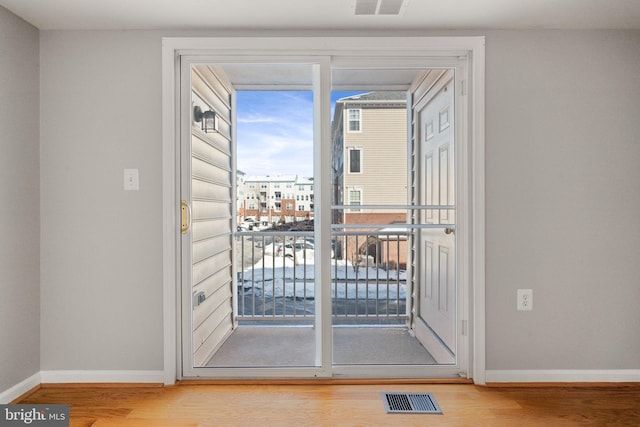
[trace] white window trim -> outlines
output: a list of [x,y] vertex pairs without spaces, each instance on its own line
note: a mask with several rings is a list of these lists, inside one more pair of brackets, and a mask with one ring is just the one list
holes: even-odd
[[[362,115],[362,109],[360,108],[349,108],[348,105],[345,110],[346,120],[346,133],[362,133],[362,122],[363,124]],[[358,111],[358,130],[351,130],[350,125],[351,121],[352,121],[349,116],[349,111]]]
[[[228,37],[162,38],[162,117],[163,257],[164,383],[173,385],[179,377],[180,327],[177,292],[178,286],[178,264],[179,242],[177,228],[179,223],[177,186],[179,182],[177,149],[180,139],[179,123],[180,113],[177,86],[179,82],[179,57],[184,54],[205,56],[212,55],[251,58],[274,56],[317,57],[319,63],[324,64],[318,71],[319,78],[324,86],[330,82],[329,57],[337,65],[341,60],[352,59],[353,52],[368,54],[377,60],[394,58],[408,64],[415,58],[429,58],[428,67],[449,64],[456,59],[467,66],[464,75],[455,77],[464,80],[464,99],[468,106],[466,134],[468,148],[469,176],[462,195],[468,203],[468,221],[460,225],[468,227],[468,259],[463,266],[469,281],[468,302],[472,306],[467,312],[472,313],[470,345],[468,372],[476,384],[486,384],[485,283],[485,188],[484,146],[485,142],[485,37],[278,37]],[[330,158],[329,139],[320,128],[330,128],[330,113],[322,111],[319,118],[320,126],[318,130],[327,146],[316,151],[326,160]],[[330,174],[325,171],[320,174],[318,199],[321,206],[330,206],[330,199],[322,194],[329,194],[322,186],[330,187]],[[321,212],[316,212],[316,221],[328,222]],[[323,94],[320,104],[329,103],[328,92]]]
[[[355,146],[351,146],[346,148],[348,154],[347,157],[347,173],[351,175],[359,175],[363,174],[364,165],[363,158],[363,151],[364,151],[362,147]],[[356,150],[360,152],[360,157],[359,161],[360,171],[358,172],[352,172],[351,169],[351,152],[352,150]]]
[[356,191],[359,192],[360,196],[359,201],[358,208],[350,208],[349,211],[352,212],[362,212],[363,210],[361,206],[364,205],[363,198],[364,198],[363,189],[360,187],[348,187],[347,189],[348,201],[348,205],[350,206],[352,205],[351,194],[352,191]]

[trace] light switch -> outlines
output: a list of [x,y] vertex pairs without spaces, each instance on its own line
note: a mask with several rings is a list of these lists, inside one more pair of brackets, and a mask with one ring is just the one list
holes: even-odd
[[124,190],[129,191],[139,191],[139,169],[124,169]]

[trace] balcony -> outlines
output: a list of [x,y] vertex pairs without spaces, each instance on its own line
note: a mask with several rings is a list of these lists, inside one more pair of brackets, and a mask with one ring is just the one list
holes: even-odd
[[[236,253],[241,255],[237,261],[237,289],[238,303],[237,318],[239,322],[312,322],[315,314],[314,238],[312,232],[262,232],[258,233],[238,232],[236,236]],[[335,232],[332,239],[331,278],[332,310],[333,324],[405,324],[407,317],[407,285],[404,255],[403,251],[406,247],[407,233],[402,231],[380,231],[375,234],[364,232]]]
[[[210,367],[267,366],[312,366],[314,362],[315,332],[314,232],[266,232],[235,232],[237,283],[236,316],[238,327],[206,365]],[[337,232],[332,233],[331,281],[334,364],[435,364],[434,360],[407,328],[408,312],[408,298],[406,260],[407,230],[392,230]]]

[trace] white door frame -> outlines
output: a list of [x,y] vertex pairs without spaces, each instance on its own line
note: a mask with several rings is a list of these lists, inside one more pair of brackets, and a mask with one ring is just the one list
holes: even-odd
[[[216,37],[212,38],[162,38],[162,61],[163,111],[162,116],[163,150],[163,260],[164,384],[174,384],[181,371],[180,318],[178,307],[180,292],[177,258],[179,251],[179,202],[178,198],[180,133],[179,118],[179,55],[231,55],[262,56],[309,56],[376,57],[381,56],[402,58],[425,57],[432,59],[435,67],[441,61],[455,57],[466,61],[468,73],[460,82],[460,89],[467,100],[467,136],[469,175],[461,195],[468,204],[468,245],[466,249],[469,261],[463,272],[468,280],[464,291],[468,293],[470,324],[466,329],[470,337],[471,348],[468,354],[468,375],[478,384],[485,384],[485,308],[484,289],[485,285],[484,230],[484,75],[485,37],[243,37],[231,38]],[[317,120],[323,123],[330,120],[328,111]],[[323,341],[332,340],[328,335]],[[330,346],[323,351],[331,351]]]

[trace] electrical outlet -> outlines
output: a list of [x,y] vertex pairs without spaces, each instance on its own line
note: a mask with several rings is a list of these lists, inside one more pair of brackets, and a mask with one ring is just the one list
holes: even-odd
[[532,289],[517,289],[517,311],[531,311],[533,307],[532,302],[533,304],[532,293]]
[[201,304],[206,300],[206,294],[202,291],[200,291],[193,294],[193,300],[192,298],[193,307],[199,306]]

